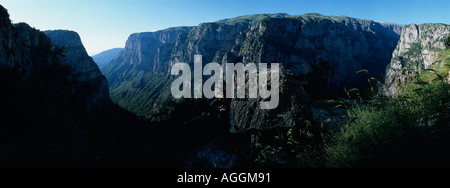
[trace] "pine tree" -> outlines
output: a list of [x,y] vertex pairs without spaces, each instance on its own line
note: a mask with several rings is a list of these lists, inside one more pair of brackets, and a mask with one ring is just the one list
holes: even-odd
[[445,45],[447,49],[450,49],[450,35],[446,38],[445,43]]

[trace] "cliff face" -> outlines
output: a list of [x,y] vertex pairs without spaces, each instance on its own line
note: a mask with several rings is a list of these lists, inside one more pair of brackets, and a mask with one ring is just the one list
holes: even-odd
[[87,54],[78,35],[74,32],[68,31],[49,31],[44,33],[32,28],[26,24],[11,24],[7,11],[0,5],[0,82],[2,89],[0,96],[5,102],[0,104],[0,113],[2,121],[0,125],[0,166],[10,166],[41,167],[83,164],[101,153],[105,154],[110,152],[108,144],[112,144],[120,147],[126,142],[121,142],[117,133],[126,132],[120,138],[126,137],[127,133],[122,126],[129,121],[136,122],[133,115],[129,114],[112,103],[109,96],[109,91],[106,79],[92,60]]
[[[111,84],[112,98],[122,106],[136,113],[146,116],[158,110],[161,105],[153,101],[163,102],[171,99],[169,88],[163,84],[155,84],[170,82],[171,77],[167,75],[172,65],[177,62],[193,63],[194,55],[199,54],[203,55],[203,63],[215,62],[224,63],[280,63],[282,67],[282,95],[280,107],[274,111],[264,112],[255,107],[256,101],[233,101],[231,107],[232,126],[238,129],[246,130],[253,129],[271,129],[276,123],[280,126],[290,126],[311,118],[310,111],[307,103],[309,96],[318,99],[338,96],[344,87],[350,88],[363,86],[364,80],[362,76],[355,73],[362,69],[368,69],[372,74],[377,76],[385,73],[386,67],[397,44],[402,27],[394,24],[382,24],[372,21],[343,17],[331,17],[314,14],[298,16],[291,16],[284,14],[262,15],[247,16],[210,23],[205,23],[193,28],[172,29],[151,33],[131,35],[127,43],[127,47],[117,60],[113,62],[103,70]],[[270,117],[276,116],[285,117],[280,123],[269,122]],[[159,100],[153,100],[154,96],[162,96],[163,101]],[[152,91],[148,87],[158,88]]]
[[[362,69],[368,69],[371,74],[380,79],[395,47],[399,38],[398,33],[402,26],[391,25],[386,26],[376,22],[345,17],[328,17],[320,15],[309,14],[277,19],[267,19],[260,22],[252,23],[239,53],[245,63],[254,62],[277,62],[282,64],[284,78],[282,82],[282,87],[280,101],[280,107],[269,113],[263,113],[250,102],[233,101],[232,119],[231,124],[240,129],[246,130],[253,129],[269,129],[275,127],[303,124],[305,120],[310,120],[312,113],[308,104],[308,98],[317,99],[335,97],[342,93],[344,88],[361,87],[367,79],[365,79],[367,75],[359,75],[355,73]],[[282,118],[277,118],[280,114]]]
[[401,86],[412,81],[415,76],[426,69],[432,69],[439,57],[439,52],[445,49],[444,39],[450,34],[450,26],[443,24],[425,24],[419,25],[413,24],[405,27],[401,36],[401,38],[393,54],[392,60],[388,68],[384,90],[385,95],[399,95],[399,90]]
[[112,106],[112,102],[110,99],[109,89],[107,81],[94,61],[87,53],[83,45],[79,36],[76,32],[70,31],[57,30],[55,31],[45,31],[45,34],[50,38],[52,43],[57,46],[63,48],[64,52],[64,56],[62,63],[71,66],[71,76],[74,83],[74,91],[85,106],[85,111],[89,113],[99,108],[108,108]]
[[355,73],[362,69],[368,69],[373,75],[380,77],[379,75],[384,73],[386,65],[390,62],[391,54],[395,47],[399,38],[395,29],[386,27],[376,22],[343,17],[327,17],[319,15],[305,15],[296,17],[280,19],[271,19],[256,23],[251,26],[248,36],[261,36],[254,39],[248,37],[243,46],[240,53],[244,58],[244,62],[277,62],[282,63],[284,67],[295,75],[312,76],[317,75],[317,78],[306,79],[307,85],[314,87],[308,92],[325,97],[333,96],[333,93],[341,92],[342,88],[360,87],[364,81],[356,78],[361,77]]
[[171,30],[157,31],[159,32],[140,33],[134,34],[130,36],[126,43],[126,47],[112,63],[102,69],[108,79],[110,86],[117,87],[120,83],[132,80],[147,73],[164,73],[168,72],[170,64],[166,62],[171,56],[171,49],[166,47],[174,45],[176,43],[179,36],[188,32],[190,28],[186,27],[176,28]]

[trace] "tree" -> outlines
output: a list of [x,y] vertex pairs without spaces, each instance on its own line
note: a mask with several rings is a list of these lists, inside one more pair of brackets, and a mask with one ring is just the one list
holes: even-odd
[[445,45],[447,49],[450,49],[450,34],[445,40]]

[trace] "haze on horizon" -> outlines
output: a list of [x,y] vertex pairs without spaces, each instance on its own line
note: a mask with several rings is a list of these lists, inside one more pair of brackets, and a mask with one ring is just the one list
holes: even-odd
[[450,24],[450,13],[448,9],[450,5],[450,1],[446,0],[344,0],[337,1],[333,0],[232,0],[102,0],[0,0],[0,4],[8,10],[13,22],[25,22],[40,30],[66,29],[75,31],[79,33],[89,54],[93,55],[112,48],[123,47],[129,35],[133,33],[153,31],[178,26],[194,26],[204,22],[211,22],[223,19],[252,14],[269,13],[287,13],[291,15],[298,15],[308,13],[319,13],[324,15],[347,16],[384,22],[403,24],[418,23],[443,23]]

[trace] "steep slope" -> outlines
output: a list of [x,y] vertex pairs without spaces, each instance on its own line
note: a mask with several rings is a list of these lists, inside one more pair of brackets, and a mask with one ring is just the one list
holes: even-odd
[[124,48],[114,48],[100,53],[96,55],[92,56],[93,59],[100,68],[105,66],[111,62],[112,60],[116,58],[123,49]]
[[169,87],[174,77],[168,75],[171,65],[177,62],[193,63],[194,55],[199,54],[203,55],[203,63],[215,62],[224,63],[258,63],[262,62],[271,63],[281,63],[283,81],[281,91],[282,98],[280,107],[275,110],[268,112],[262,111],[255,107],[256,101],[233,101],[231,107],[232,125],[238,129],[246,130],[253,129],[269,129],[275,126],[289,126],[301,123],[308,119],[312,119],[308,103],[310,97],[316,99],[338,97],[345,87],[350,88],[363,86],[366,77],[355,73],[362,69],[368,69],[375,77],[382,78],[399,38],[402,26],[391,24],[381,24],[373,21],[344,17],[333,17],[316,14],[310,14],[298,16],[290,16],[283,13],[273,15],[259,15],[247,16],[210,23],[206,23],[190,28],[177,28],[151,33],[134,34],[129,38],[124,52],[114,61],[102,70],[110,82],[112,99],[123,107],[137,114],[148,117],[153,113],[158,112],[167,100],[171,99]]
[[63,49],[65,57],[61,63],[69,65],[72,67],[71,71],[72,79],[75,84],[74,87],[75,91],[82,102],[84,102],[85,109],[84,110],[89,113],[99,108],[108,108],[113,105],[110,99],[108,86],[106,78],[101,74],[100,70],[91,57],[87,53],[81,41],[81,39],[77,33],[72,31],[57,30],[53,31],[47,31],[43,32],[51,39],[52,44]]
[[176,44],[183,36],[185,37],[191,28],[187,27],[178,27],[156,32],[134,34],[130,36],[122,53],[108,65],[102,68],[102,71],[108,79],[111,90],[111,94],[113,101],[140,116],[151,114],[154,105],[160,107],[171,97],[170,91],[164,89],[170,87],[170,78],[168,74],[170,67],[169,61],[172,54],[172,46]]
[[444,41],[450,34],[450,25],[440,24],[424,24],[420,25],[412,24],[405,27],[398,45],[394,51],[391,63],[388,67],[385,86],[384,87],[384,93],[387,95],[398,95],[401,88],[401,86],[414,80],[415,76],[427,69],[435,69],[437,64],[439,64],[439,55],[445,47]]
[[[120,156],[124,153],[119,154],[128,143],[123,140],[127,138],[129,132],[123,125],[130,122],[137,122],[134,116],[120,108],[111,102],[106,80],[90,57],[86,53],[79,37],[75,32],[65,31],[50,31],[45,33],[34,29],[26,24],[20,24],[12,25],[6,10],[0,6],[0,83],[3,87],[0,97],[6,101],[0,105],[0,113],[2,121],[0,125],[0,166],[46,167],[51,166],[76,166],[81,165],[94,166],[96,163],[95,159],[100,155],[110,159]],[[111,155],[115,151],[118,155]]]

